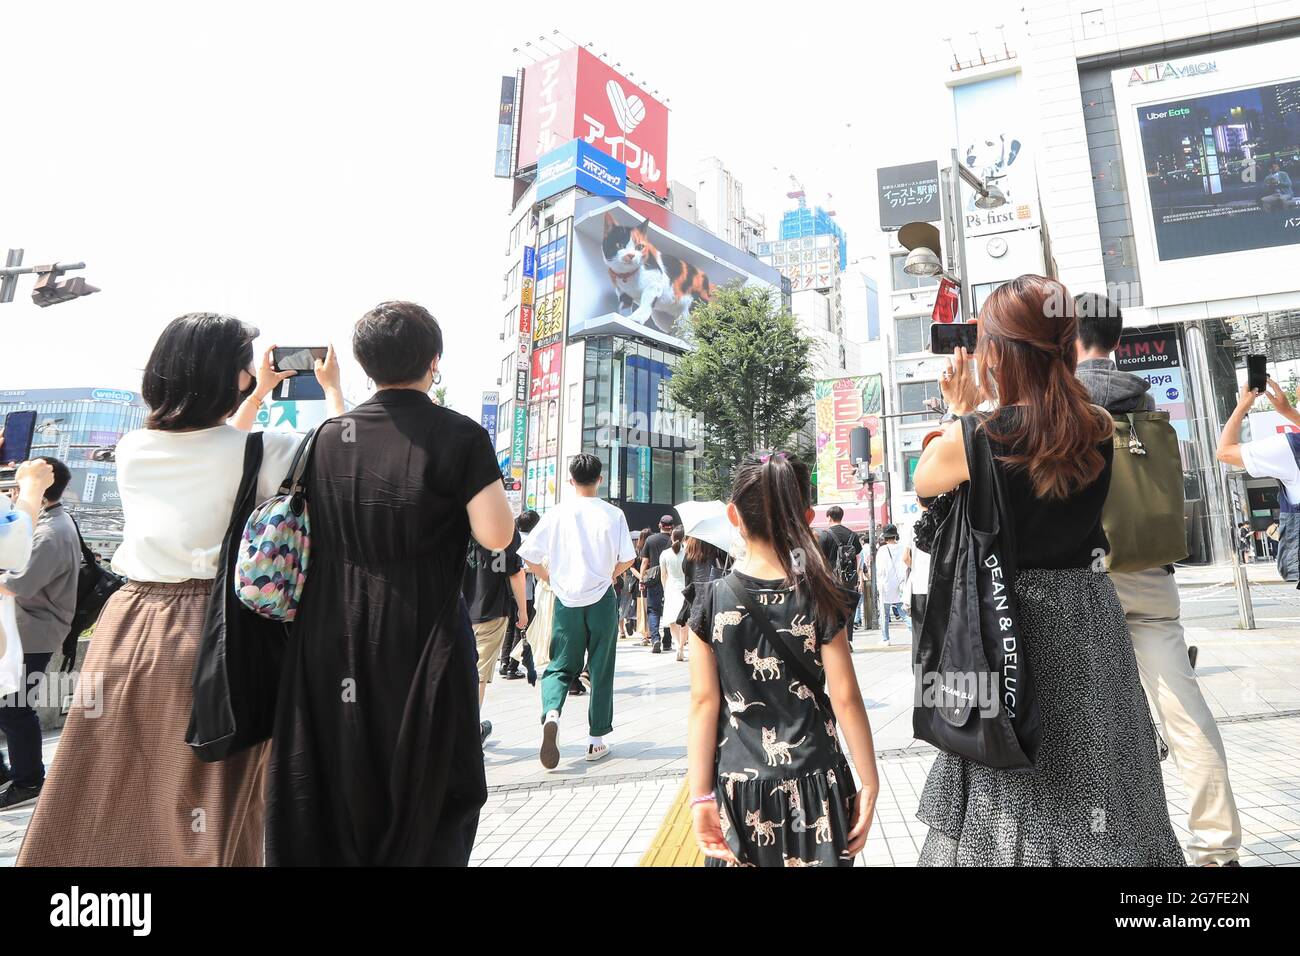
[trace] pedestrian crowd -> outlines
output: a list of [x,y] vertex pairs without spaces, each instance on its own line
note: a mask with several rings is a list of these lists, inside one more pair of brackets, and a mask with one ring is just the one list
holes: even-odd
[[[817,534],[810,469],[794,452],[759,449],[734,465],[725,513],[736,542],[725,549],[668,515],[634,535],[622,510],[600,497],[601,459],[582,452],[568,461],[568,492],[544,514],[511,512],[491,438],[479,424],[429,399],[444,353],[439,323],[418,304],[386,301],[355,323],[352,351],[376,392],[348,410],[333,349],[315,363],[330,418],[307,435],[251,431],[259,406],[282,379],[269,349],[255,362],[255,328],[228,316],[196,312],[171,321],[144,369],[145,427],[122,437],[115,452],[126,529],[111,566],[123,580],[100,612],[80,673],[96,677],[102,710],[75,698],[50,768],[43,767],[37,713],[24,693],[66,641],[85,589],[86,550],[60,499],[71,475],[52,457],[20,463],[0,508],[0,688],[9,763],[0,762],[0,809],[36,801],[18,865],[465,865],[487,794],[482,750],[493,729],[481,714],[495,676],[537,685],[538,759],[548,771],[560,765],[559,730],[569,698],[587,697],[587,762],[609,759],[615,723],[614,677],[620,641],[674,654],[690,669],[687,787],[695,835],[710,866],[849,866],[869,836],[880,786],[870,727],[851,656],[854,633],[876,606],[883,645],[910,631],[917,675],[995,621],[1016,652],[1001,658],[991,707],[917,702],[916,730],[940,747],[920,798],[926,865],[1235,865],[1241,834],[1222,741],[1198,686],[1181,625],[1173,561],[1120,570],[1103,522],[1143,428],[1160,426],[1146,383],[1110,362],[1123,328],[1119,309],[1098,295],[1073,298],[1055,280],[1025,275],[993,291],[980,311],[977,349],[955,352],[941,383],[949,420],[927,440],[913,479],[924,512],[907,546],[891,524],[866,544],[835,505]],[[1289,436],[1240,443],[1240,420],[1258,394],[1247,388],[1220,444],[1220,459],[1281,479],[1286,501],[1300,502],[1300,445]],[[1189,792],[1186,857],[1169,820],[1159,762],[1171,754]]]

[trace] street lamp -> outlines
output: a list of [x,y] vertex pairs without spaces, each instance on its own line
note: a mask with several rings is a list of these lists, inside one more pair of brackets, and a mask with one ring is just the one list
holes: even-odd
[[68,301],[98,292],[99,288],[89,285],[82,276],[63,280],[64,273],[85,268],[85,262],[61,263],[25,267],[21,265],[24,249],[10,249],[5,267],[0,268],[0,303],[7,303],[13,300],[18,275],[35,274],[38,278],[32,293],[32,301],[38,306],[43,307]]
[[[981,179],[960,162],[956,148],[950,151],[950,165],[941,171],[941,212],[944,228],[943,241],[938,230],[932,223],[915,222],[904,225],[898,232],[898,240],[909,252],[904,264],[905,274],[923,277],[942,276],[957,284],[962,321],[970,320],[971,312],[966,277],[962,204],[960,184],[964,182],[976,193],[975,206],[983,210],[996,209],[1006,204],[1006,194],[990,179]],[[940,254],[947,249],[947,269]]]

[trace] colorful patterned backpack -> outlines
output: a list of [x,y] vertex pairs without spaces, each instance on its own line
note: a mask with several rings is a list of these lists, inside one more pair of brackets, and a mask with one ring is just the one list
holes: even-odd
[[237,598],[244,606],[261,617],[288,624],[294,620],[305,583],[310,551],[310,525],[306,499],[305,476],[317,429],[308,432],[296,451],[288,472],[275,495],[254,508],[245,525],[236,558],[233,584]]

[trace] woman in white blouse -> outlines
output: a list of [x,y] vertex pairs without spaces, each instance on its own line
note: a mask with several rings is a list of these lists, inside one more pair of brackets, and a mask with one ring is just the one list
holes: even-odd
[[686,638],[686,626],[676,623],[684,602],[683,592],[686,584],[683,568],[684,553],[683,546],[684,536],[682,526],[673,529],[671,537],[671,547],[666,549],[661,553],[659,562],[664,591],[664,603],[661,620],[669,627],[672,639],[677,649],[677,661],[685,661]]
[[[102,714],[92,720],[75,702],[17,862],[21,865],[50,866],[152,865],[261,865],[264,833],[263,746],[253,747],[216,764],[199,762],[184,741],[192,703],[191,681],[217,561],[242,474],[246,438],[262,400],[286,374],[273,370],[269,348],[255,371],[252,345],[258,330],[232,317],[196,312],[173,320],[158,339],[145,369],[141,394],[151,410],[144,428],[124,435],[116,450],[118,482],[125,522],[122,542],[113,559],[113,569],[129,580],[108,602],[98,623],[81,673],[102,681]],[[267,431],[258,482],[259,500],[272,495],[284,477],[300,436]],[[315,368],[331,415],[343,414],[337,362],[332,351]]]

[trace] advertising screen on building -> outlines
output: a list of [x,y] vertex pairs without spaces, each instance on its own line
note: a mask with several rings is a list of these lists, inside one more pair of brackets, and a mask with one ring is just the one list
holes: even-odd
[[831,235],[817,235],[776,241],[759,243],[757,251],[760,259],[776,268],[784,276],[789,278],[792,292],[812,289],[825,290],[832,288],[840,271],[840,239]]
[[909,222],[936,222],[941,219],[938,162],[930,161],[877,169],[877,186],[880,228],[887,231],[896,230]]
[[1136,108],[1148,191],[1159,259],[1166,260],[1300,243],[1300,200],[1296,196],[1294,178],[1300,175],[1300,79],[1287,82],[1166,101]]
[[994,209],[981,209],[975,206],[976,193],[967,186],[962,187],[964,217],[963,225],[967,238],[1036,226],[1039,222],[1037,184],[1029,132],[1024,123],[1033,112],[1022,102],[1019,73],[1013,73],[953,87],[953,95],[957,132],[958,158],[976,177],[995,183],[1006,197],[1006,204]]
[[498,110],[498,119],[494,175],[500,178],[509,178],[513,173],[512,151],[514,128],[514,105],[516,90],[516,79],[514,75],[502,77]]
[[1114,352],[1114,359],[1119,370],[1135,374],[1150,384],[1148,394],[1155,400],[1157,410],[1169,412],[1171,424],[1182,441],[1190,440],[1186,395],[1180,359],[1177,329],[1136,329],[1124,333]]
[[880,375],[846,377],[816,381],[814,390],[818,485],[817,490],[818,504],[854,502],[868,494],[857,476],[851,456],[850,433],[855,427],[869,427],[873,434],[872,453],[873,465],[878,463],[879,450],[874,436],[878,435],[883,406],[882,379]]
[[732,282],[780,288],[781,276],[775,269],[653,202],[631,199],[613,201],[595,196],[582,198],[576,203],[569,273],[570,293],[568,328],[570,337],[600,333],[633,334],[679,350],[687,349],[683,319],[701,303],[709,301],[713,289]]
[[571,140],[579,138],[625,166],[629,181],[660,197],[667,198],[668,107],[586,49],[574,48],[526,68],[519,119],[518,169],[536,165],[541,157]]

